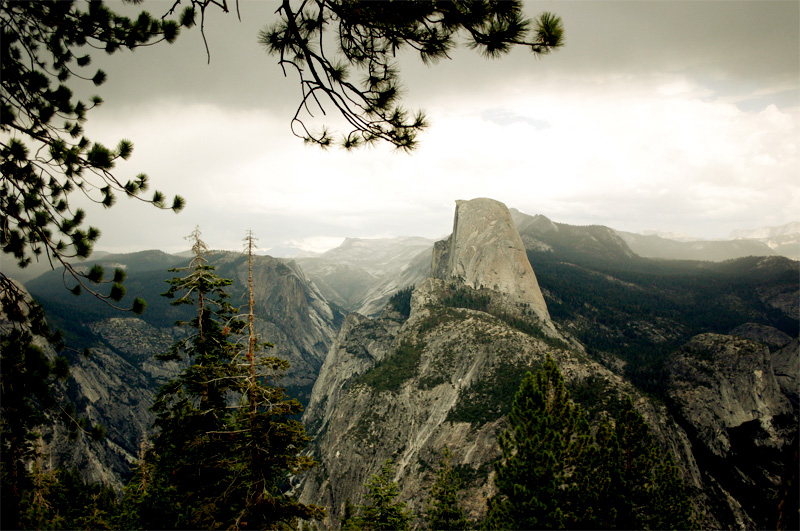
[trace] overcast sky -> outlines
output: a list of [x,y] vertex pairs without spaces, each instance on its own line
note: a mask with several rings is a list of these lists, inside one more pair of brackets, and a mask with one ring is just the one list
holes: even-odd
[[[800,133],[800,3],[796,1],[526,2],[531,17],[547,9],[563,17],[567,42],[561,50],[539,59],[520,49],[497,61],[463,49],[450,60],[428,67],[413,59],[401,61],[406,107],[426,110],[431,124],[410,156],[386,146],[349,152],[308,147],[290,133],[290,119],[299,100],[296,77],[284,77],[275,57],[267,55],[257,42],[257,32],[271,21],[277,3],[241,0],[242,23],[234,15],[211,14],[205,25],[212,59],[209,65],[198,29],[183,32],[176,43],[95,59],[110,77],[97,91],[106,103],[89,114],[87,137],[112,145],[124,137],[134,142],[133,157],[117,167],[121,179],[147,172],[154,188],[186,197],[188,207],[177,216],[122,197],[111,210],[91,209],[87,220],[104,232],[97,249],[121,252],[155,248],[173,252],[188,248],[184,238],[198,224],[211,248],[240,249],[246,231],[252,228],[262,249],[288,245],[319,251],[338,245],[344,237],[445,236],[451,231],[455,200],[488,196],[529,214],[542,214],[560,223],[602,225],[633,232],[656,229],[705,238],[725,238],[735,229],[780,225],[800,219]],[[168,2],[148,0],[141,7],[160,16]]]

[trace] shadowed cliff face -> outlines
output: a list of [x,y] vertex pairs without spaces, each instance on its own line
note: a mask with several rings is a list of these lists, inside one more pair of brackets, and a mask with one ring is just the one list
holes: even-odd
[[473,288],[487,288],[506,295],[509,301],[524,305],[545,323],[550,323],[550,318],[545,301],[526,253],[526,249],[507,208],[503,203],[488,198],[479,198],[468,201],[458,200],[456,206],[453,232],[448,239],[435,243],[431,276],[447,281],[458,279],[466,286]]
[[[797,445],[797,418],[790,401],[790,396],[781,386],[776,373],[783,370],[765,344],[744,338],[717,334],[703,334],[695,337],[670,357],[668,364],[669,397],[674,405],[674,413],[679,423],[686,427],[709,494],[728,503],[720,515],[737,528],[768,528],[774,525],[786,451]],[[783,361],[797,365],[797,352],[790,345],[779,351]]]
[[[57,425],[46,433],[45,441],[52,452],[54,465],[76,466],[86,479],[103,482],[120,489],[129,474],[141,442],[151,430],[153,416],[149,409],[159,385],[182,370],[178,364],[156,361],[154,355],[166,352],[175,341],[189,331],[173,325],[175,320],[191,318],[192,307],[172,307],[156,295],[166,289],[165,280],[182,273],[171,273],[165,268],[141,271],[126,261],[129,257],[119,254],[114,260],[129,271],[128,282],[130,292],[144,295],[151,305],[141,319],[108,310],[88,296],[57,299],[65,291],[57,271],[36,282],[34,293],[57,322],[51,324],[64,328],[69,348],[91,348],[91,357],[66,352],[71,364],[71,377],[58,387],[58,393],[75,406],[77,414],[105,427],[107,438],[96,443],[68,441],[62,427]],[[291,362],[290,370],[284,378],[272,383],[288,389],[290,395],[305,403],[327,352],[335,336],[339,318],[294,262],[257,255],[253,264],[256,328],[259,339],[276,345],[263,354],[278,356]],[[233,283],[228,290],[231,302],[246,312],[248,271],[247,258],[239,253],[212,253],[211,261],[220,277],[233,279]]]

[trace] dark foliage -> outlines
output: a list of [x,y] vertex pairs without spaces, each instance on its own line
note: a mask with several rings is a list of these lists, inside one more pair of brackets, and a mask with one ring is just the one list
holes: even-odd
[[[206,249],[196,230],[192,235],[195,258],[187,269],[186,276],[173,278],[165,295],[177,305],[191,305],[197,313],[187,324],[193,333],[158,358],[167,361],[188,358],[192,363],[159,390],[154,404],[156,436],[151,450],[144,452],[136,473],[126,489],[123,515],[125,528],[268,528],[291,525],[299,519],[319,519],[325,514],[321,507],[302,504],[286,493],[288,475],[301,473],[315,464],[309,457],[299,455],[309,440],[301,424],[295,418],[302,410],[299,402],[285,397],[283,389],[270,386],[267,382],[283,373],[289,365],[284,360],[265,356],[255,359],[255,350],[265,345],[251,340],[245,353],[239,341],[249,325],[237,318],[238,311],[229,304],[226,289],[232,281],[219,278],[205,259]],[[250,328],[249,338],[255,339]]]
[[381,468],[380,473],[372,475],[364,484],[366,503],[358,508],[357,514],[351,511],[349,518],[343,519],[342,529],[357,529],[367,531],[408,531],[414,513],[406,509],[406,503],[397,501],[400,491],[398,483],[393,480],[395,470],[392,461],[386,461]]
[[399,390],[401,385],[416,374],[424,345],[415,344],[409,341],[404,341],[389,355],[378,363],[372,368],[354,380],[354,384],[362,384],[370,386],[378,392],[388,391],[395,392]]
[[391,296],[387,304],[391,308],[405,318],[409,318],[411,307],[410,305],[411,301],[411,296],[414,289],[413,285],[400,290]]
[[495,464],[497,494],[489,498],[485,525],[487,529],[529,529],[552,528],[589,529],[686,529],[692,527],[692,508],[686,489],[668,453],[662,453],[655,443],[644,420],[634,409],[630,399],[624,400],[614,421],[606,416],[594,433],[589,427],[583,409],[571,400],[559,370],[549,355],[542,368],[534,375],[529,373],[522,382],[508,417],[509,428],[498,437],[502,458]]
[[[292,122],[293,132],[306,141],[325,146],[337,142],[347,149],[384,141],[407,151],[415,147],[417,134],[427,126],[427,120],[421,112],[411,113],[400,104],[401,89],[396,57],[406,50],[415,51],[425,64],[449,57],[449,52],[456,47],[459,34],[467,38],[467,45],[490,57],[500,56],[515,46],[525,46],[537,55],[546,54],[563,43],[563,28],[560,18],[545,12],[533,21],[523,19],[519,1],[495,2],[386,2],[323,0],[294,7],[289,0],[284,0],[278,10],[282,20],[260,32],[260,41],[269,53],[279,56],[281,67],[297,72],[303,95]],[[305,124],[317,108],[323,115],[326,104],[343,116],[350,130],[336,140],[326,127],[314,132]],[[334,46],[327,43],[328,33],[333,38]]]
[[439,467],[426,504],[426,518],[429,530],[465,530],[471,528],[465,510],[459,505],[459,491],[462,485],[461,477],[451,464],[452,455],[447,447],[445,447]]
[[595,256],[562,254],[556,255],[550,253],[528,252],[531,263],[536,264],[536,275],[543,289],[552,319],[564,323],[572,323],[569,330],[592,352],[609,352],[626,361],[626,375],[640,388],[657,395],[663,391],[663,362],[667,355],[695,335],[706,332],[726,333],[743,323],[752,322],[772,326],[792,336],[800,334],[800,321],[769,305],[764,299],[765,292],[796,289],[798,282],[798,263],[784,258],[749,257],[718,263],[642,259],[638,257],[612,260]]

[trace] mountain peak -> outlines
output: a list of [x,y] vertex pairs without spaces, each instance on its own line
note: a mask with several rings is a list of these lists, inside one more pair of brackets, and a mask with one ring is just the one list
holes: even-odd
[[467,201],[459,199],[456,204],[453,232],[448,239],[435,243],[432,267],[432,277],[448,281],[456,278],[471,288],[488,288],[504,294],[513,302],[526,305],[544,322],[550,322],[549,312],[530,263],[522,240],[506,205],[493,199],[480,198]]

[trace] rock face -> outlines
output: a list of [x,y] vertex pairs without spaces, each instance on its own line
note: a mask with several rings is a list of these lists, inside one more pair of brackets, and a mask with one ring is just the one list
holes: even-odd
[[[164,352],[187,331],[173,326],[175,319],[186,319],[187,315],[174,312],[183,309],[166,305],[155,296],[147,296],[150,305],[143,319],[128,317],[107,317],[87,311],[80,304],[90,305],[97,302],[88,297],[66,299],[73,305],[66,313],[58,300],[48,300],[45,295],[56,290],[64,291],[57,273],[58,284],[50,285],[44,279],[37,283],[37,294],[49,314],[82,315],[82,320],[72,319],[69,338],[72,342],[81,341],[80,348],[89,347],[93,354],[88,357],[77,355],[71,357],[71,375],[59,392],[76,407],[77,414],[105,427],[107,435],[100,443],[70,442],[58,424],[46,439],[56,465],[76,466],[86,478],[121,488],[138,453],[140,443],[147,435],[154,419],[149,409],[160,385],[182,369],[176,364],[157,361],[153,356]],[[290,372],[277,383],[288,390],[290,396],[306,403],[317,375],[337,331],[340,318],[305,277],[296,263],[258,255],[254,260],[253,274],[256,305],[256,330],[260,338],[276,345],[266,353],[291,361]],[[247,259],[239,253],[212,253],[211,262],[220,277],[234,280],[228,291],[233,305],[240,305],[246,301]],[[146,284],[156,293],[164,291],[164,280],[176,275],[165,270],[143,272],[125,262],[126,257],[119,255],[115,259],[130,272],[127,281],[131,292],[140,292]]]
[[551,322],[547,306],[526,253],[525,247],[508,209],[503,203],[488,198],[479,198],[468,201],[458,200],[456,204],[453,232],[448,239],[435,244],[432,263],[431,276],[447,281],[457,278],[470,288],[488,288],[507,295],[510,301],[525,305],[543,322]]
[[418,237],[398,237],[379,239],[366,239],[348,238],[338,247],[330,250],[317,257],[306,257],[297,259],[307,277],[314,282],[326,300],[348,311],[356,311],[364,315],[377,317],[392,294],[399,289],[415,285],[427,278],[430,269],[431,249],[435,241]]
[[800,387],[798,380],[800,377],[800,340],[797,338],[794,339],[772,355],[772,363],[775,376],[782,391],[797,410],[800,405],[800,399],[799,395]]
[[[537,338],[486,312],[445,306],[454,288],[440,279],[429,279],[413,290],[410,317],[404,321],[389,308],[379,318],[371,319],[355,314],[348,316],[324,363],[303,420],[313,440],[311,452],[320,465],[305,475],[297,488],[302,502],[324,504],[330,517],[323,525],[336,529],[346,500],[358,505],[364,501],[362,483],[388,459],[394,460],[402,499],[418,512],[423,511],[434,470],[446,446],[453,453],[453,464],[469,476],[460,495],[472,518],[480,519],[485,513],[485,499],[494,489],[490,477],[492,463],[499,455],[496,441],[497,431],[505,427],[505,416],[524,372],[536,370],[549,352],[557,361],[567,381],[574,386],[588,385],[590,379],[604,390],[603,397],[631,393],[633,389],[610,370],[587,360],[582,353],[543,335]],[[665,444],[677,453],[689,444],[662,410],[645,403],[649,419],[662,419]],[[594,396],[601,404],[605,398]]]
[[668,366],[669,396],[674,403],[679,423],[685,426],[692,442],[692,451],[700,465],[707,491],[716,498],[727,502],[722,517],[739,528],[768,528],[774,525],[784,460],[783,453],[797,444],[797,428],[796,413],[776,378],[769,350],[764,344],[743,338],[717,334],[702,334],[694,338],[670,358]]
[[548,353],[556,360],[569,386],[581,390],[587,409],[600,410],[622,395],[635,395],[636,406],[653,427],[664,447],[677,456],[689,482],[699,487],[702,482],[685,434],[669,417],[665,408],[642,397],[619,375],[588,358],[578,342],[561,335],[552,323],[520,238],[505,206],[493,200],[458,201],[453,235],[433,248],[432,277],[418,285],[411,295],[409,316],[405,320],[390,304],[376,320],[353,314],[348,316],[323,365],[303,419],[313,440],[311,451],[321,465],[304,476],[296,487],[302,502],[323,504],[329,511],[325,527],[336,528],[347,499],[357,505],[363,501],[363,482],[389,459],[394,461],[402,499],[418,512],[423,510],[434,468],[446,446],[453,455],[453,464],[467,476],[461,497],[472,519],[485,516],[485,501],[494,489],[491,479],[492,464],[499,454],[496,439],[524,373],[538,369]]

